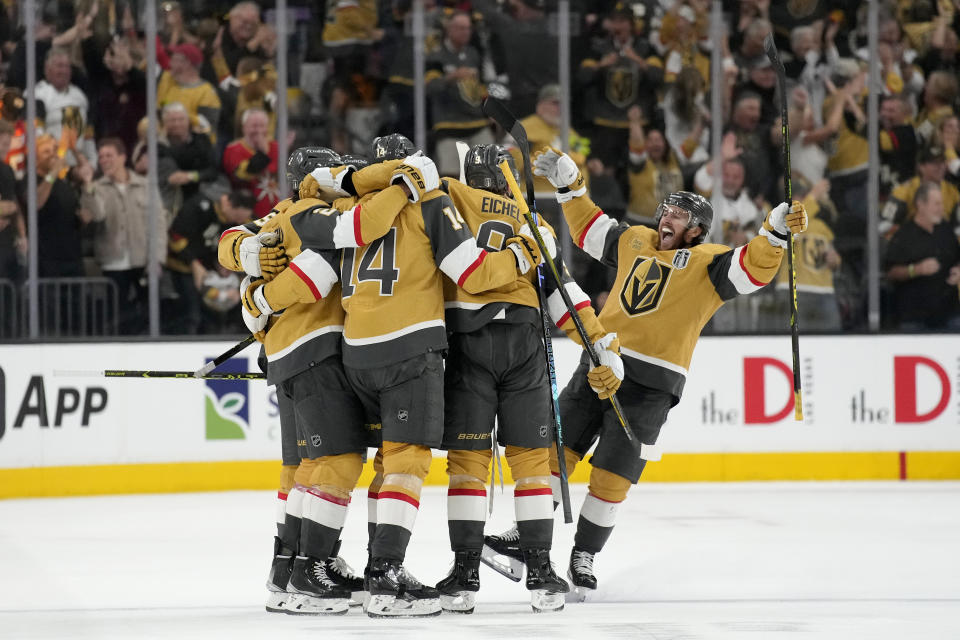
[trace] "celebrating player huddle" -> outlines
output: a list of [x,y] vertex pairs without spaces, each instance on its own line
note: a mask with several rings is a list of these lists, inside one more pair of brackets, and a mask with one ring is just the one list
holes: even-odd
[[[283,448],[277,526],[267,610],[303,614],[338,614],[361,602],[370,617],[431,616],[445,611],[471,613],[476,605],[481,560],[517,581],[524,573],[534,611],[555,611],[597,587],[592,562],[614,529],[617,507],[641,474],[670,408],[679,401],[695,343],[704,325],[725,300],[760,289],[776,275],[788,237],[806,228],[806,214],[799,203],[774,207],[757,238],[738,248],[702,243],[714,218],[708,200],[686,192],[671,194],[658,209],[656,230],[614,222],[590,200],[574,162],[553,149],[536,157],[533,171],[555,185],[572,238],[588,255],[617,270],[616,284],[599,317],[563,266],[550,226],[527,226],[501,165],[515,174],[509,154],[496,145],[477,145],[465,157],[463,181],[439,178],[435,165],[396,133],[373,141],[374,165],[321,148],[300,148],[291,155],[286,173],[295,197],[278,203],[266,218],[224,232],[218,248],[221,265],[247,275],[241,290],[245,323],[263,344],[268,382],[277,386]],[[597,367],[585,356],[559,400],[566,468],[570,471],[595,443],[589,492],[582,506],[568,572],[573,588],[554,572],[550,558],[555,508],[560,500],[560,461],[556,453],[542,314],[582,346],[573,313],[599,356]],[[435,588],[420,583],[402,564],[415,528],[422,487],[436,447],[447,451],[447,515],[454,568]],[[338,557],[340,535],[368,447],[376,447],[375,477],[368,490],[368,558],[361,579]],[[503,447],[514,478],[515,528],[501,535],[483,537],[487,503],[484,485],[497,444]],[[641,452],[631,446],[607,398],[618,397]],[[562,282],[537,278],[537,266],[552,260]]]

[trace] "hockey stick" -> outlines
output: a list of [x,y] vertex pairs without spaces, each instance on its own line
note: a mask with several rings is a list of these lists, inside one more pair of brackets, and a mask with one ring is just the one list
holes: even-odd
[[[529,144],[525,129],[513,114],[498,100],[488,97],[483,104],[483,111],[514,137],[522,154],[529,202],[534,203],[533,178],[529,155]],[[594,367],[599,366],[599,359],[575,308],[564,286],[560,275],[553,261],[548,259],[545,262],[558,287],[559,292],[591,361]],[[527,205],[512,174],[506,165],[501,164],[501,168],[528,223],[540,250],[544,256],[548,255],[538,228],[531,216]],[[621,406],[614,393],[608,397],[628,440],[641,458],[645,458],[642,444],[635,439]]]
[[266,374],[258,372],[208,373],[197,377],[196,372],[184,371],[138,370],[56,370],[52,373],[57,377],[99,377],[122,378],[171,379],[203,379],[226,380],[251,380],[266,379]]
[[[559,407],[559,393],[552,342],[549,315],[543,293],[543,272],[541,266],[537,264],[537,294],[540,311],[546,363],[551,389],[552,408],[554,419],[554,432],[560,478],[561,502],[565,523],[572,523],[573,519],[562,431],[561,417]],[[527,178],[528,196],[530,202],[534,203],[533,183],[529,165],[529,153],[525,131],[516,119],[500,102],[492,98],[487,98],[483,104],[483,112],[514,135],[510,128],[504,126],[509,120],[513,121],[513,129],[519,128],[526,148],[521,148]],[[507,179],[518,205],[525,210],[524,216],[536,237],[536,241],[543,252],[543,241],[538,232],[537,220],[532,217],[512,173],[505,162],[499,167]],[[548,253],[544,252],[548,262],[556,270]],[[514,139],[521,143],[515,134]],[[558,286],[563,289],[562,282]]]
[[216,368],[254,342],[257,339],[252,334],[197,370],[193,374],[195,378],[203,378]]
[[[776,72],[780,91],[782,154],[785,172],[784,177],[785,196],[788,203],[792,205],[792,185],[788,115],[788,103],[785,70],[773,40],[772,34],[768,34],[764,41],[764,49]],[[787,247],[788,263],[790,273],[789,292],[791,303],[791,327],[793,382],[795,401],[795,421],[803,421],[802,399],[800,369],[797,291],[797,275],[794,257],[795,253],[795,237],[788,229],[789,239]]]

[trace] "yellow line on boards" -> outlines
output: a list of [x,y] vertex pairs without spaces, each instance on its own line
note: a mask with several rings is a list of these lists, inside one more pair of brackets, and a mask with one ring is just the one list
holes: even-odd
[[[643,474],[642,482],[685,482],[833,480],[960,480],[960,451],[940,452],[846,452],[665,454],[662,461],[648,464]],[[212,462],[150,463],[121,465],[73,466],[0,469],[0,498],[236,490],[269,490],[279,488],[280,461],[228,461]],[[443,485],[447,483],[445,457],[439,456],[433,459],[426,485]],[[569,477],[572,483],[585,483],[589,480],[590,464],[581,462]],[[358,486],[366,488],[373,476],[372,462],[367,461]],[[504,482],[512,484],[509,468],[504,462]]]

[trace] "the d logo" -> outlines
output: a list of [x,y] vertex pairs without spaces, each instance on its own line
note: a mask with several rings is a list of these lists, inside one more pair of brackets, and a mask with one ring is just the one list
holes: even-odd
[[[744,423],[749,424],[763,424],[777,422],[786,417],[794,407],[794,396],[792,392],[792,370],[785,364],[779,360],[767,357],[744,357]],[[771,367],[782,372],[787,381],[787,400],[783,408],[773,414],[767,414],[765,404],[766,380],[765,371],[767,367]]]
[[[943,368],[934,360],[921,356],[894,356],[895,422],[900,423],[914,423],[930,421],[940,415],[948,405],[951,393],[949,379]],[[926,413],[919,414],[917,404],[917,369],[921,364],[934,372],[940,380],[940,399],[934,408]]]

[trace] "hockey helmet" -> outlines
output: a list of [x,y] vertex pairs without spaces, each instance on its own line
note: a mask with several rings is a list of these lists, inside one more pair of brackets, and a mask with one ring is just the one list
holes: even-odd
[[504,195],[511,195],[510,189],[506,179],[498,166],[503,160],[507,161],[515,179],[519,181],[519,175],[512,157],[503,146],[493,144],[479,144],[471,148],[464,158],[464,178],[468,186]]
[[655,218],[658,227],[665,210],[670,206],[679,208],[689,213],[689,218],[686,228],[691,229],[698,226],[702,229],[702,233],[694,240],[692,244],[699,244],[705,239],[709,232],[713,221],[713,209],[710,201],[698,194],[686,191],[678,191],[668,195],[658,207]]
[[331,149],[323,147],[299,147],[288,157],[286,177],[289,187],[295,194],[299,189],[299,185],[302,179],[316,168],[327,167],[336,167],[344,164],[339,154]]
[[375,138],[372,143],[372,156],[375,162],[380,162],[391,160],[402,159],[415,153],[417,149],[413,142],[399,132]]
[[363,156],[350,154],[345,154],[340,156],[343,165],[352,167],[356,170],[359,170],[370,165],[370,161]]

